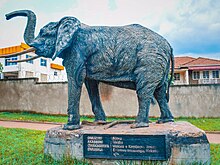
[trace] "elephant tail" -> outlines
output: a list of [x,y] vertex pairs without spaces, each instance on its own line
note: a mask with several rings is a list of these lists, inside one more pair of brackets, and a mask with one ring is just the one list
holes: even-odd
[[169,102],[169,89],[171,84],[173,80],[174,74],[174,60],[173,49],[171,48],[170,60],[171,62],[171,72],[170,77],[168,81],[168,85],[166,95],[167,102]]

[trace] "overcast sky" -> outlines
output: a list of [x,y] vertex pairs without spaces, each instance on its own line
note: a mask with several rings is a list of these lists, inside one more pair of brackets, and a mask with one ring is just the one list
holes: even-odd
[[57,21],[66,16],[73,16],[77,18],[82,22],[89,25],[123,25],[137,23],[147,27],[164,36],[171,44],[174,50],[175,56],[186,55],[197,57],[199,56],[220,59],[220,0],[61,0],[0,0],[0,48],[17,45],[23,42],[23,35],[26,24],[26,19],[21,17],[6,21],[4,15],[14,10],[27,9],[34,11],[37,16],[37,22],[36,35],[42,26],[52,21]]

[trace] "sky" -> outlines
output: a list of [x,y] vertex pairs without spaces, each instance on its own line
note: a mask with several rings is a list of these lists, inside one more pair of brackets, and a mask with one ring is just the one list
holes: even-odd
[[22,17],[17,17],[6,22],[5,14],[16,10],[27,9],[34,11],[37,17],[36,36],[41,28],[49,22],[59,21],[63,16],[73,16],[79,19],[83,23],[90,25],[121,26],[135,23],[140,24],[158,33],[168,40],[174,50],[174,56],[181,56],[203,57],[220,59],[220,0],[61,0],[0,0],[0,48],[18,45],[22,42],[24,42],[23,35],[26,24],[26,18]]

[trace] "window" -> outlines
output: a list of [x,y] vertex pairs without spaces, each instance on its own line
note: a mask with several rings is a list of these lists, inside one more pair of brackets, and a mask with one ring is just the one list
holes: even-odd
[[209,71],[203,71],[203,78],[205,79],[209,79]]
[[55,76],[59,75],[58,74],[55,70],[54,75]]
[[215,78],[219,78],[219,71],[212,71],[212,77]]
[[180,73],[174,73],[174,80],[178,80],[176,81],[180,80]]
[[193,74],[193,79],[196,80],[200,79],[200,72],[198,71],[194,71]]
[[17,62],[13,62],[13,63],[8,62],[8,60],[18,60],[17,55],[16,57],[6,58],[5,59],[5,66],[17,65]]
[[47,74],[40,74],[40,80],[43,82],[47,82]]
[[46,68],[47,64],[47,60],[46,59],[42,59],[41,57],[40,62],[40,64],[41,66],[45,66]]
[[[31,58],[33,57],[29,55],[26,55],[26,59]],[[33,64],[33,60],[29,60],[31,61],[25,61],[28,63]]]
[[25,77],[27,78],[34,77],[34,73],[29,71],[24,72],[26,73]]

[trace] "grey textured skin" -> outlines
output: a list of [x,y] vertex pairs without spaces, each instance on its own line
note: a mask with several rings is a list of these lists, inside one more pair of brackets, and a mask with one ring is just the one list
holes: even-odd
[[172,64],[171,80],[173,75],[173,58],[172,49],[168,42],[162,37],[149,29],[137,24],[116,27],[100,26],[88,26],[82,23],[77,19],[73,17],[65,17],[57,22],[50,22],[40,30],[39,34],[35,39],[34,35],[36,20],[34,13],[28,10],[22,10],[7,14],[5,18],[10,19],[16,16],[23,16],[28,17],[28,21],[25,32],[24,37],[27,44],[37,49],[36,54],[49,58],[55,59],[57,57],[63,58],[63,64],[66,69],[68,81],[68,123],[63,127],[70,130],[80,128],[80,120],[79,107],[81,91],[83,83],[85,83],[92,105],[92,109],[94,113],[96,121],[105,121],[106,117],[100,99],[98,87],[100,81],[114,86],[136,90],[139,106],[139,111],[137,115],[136,122],[133,128],[148,126],[148,115],[150,103],[153,97],[155,97],[160,107],[161,115],[158,123],[173,121],[173,117],[168,106],[168,99],[170,80],[168,83],[168,77],[170,66],[170,60]]

